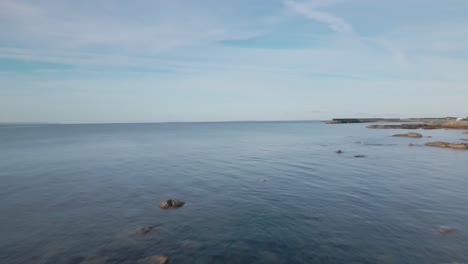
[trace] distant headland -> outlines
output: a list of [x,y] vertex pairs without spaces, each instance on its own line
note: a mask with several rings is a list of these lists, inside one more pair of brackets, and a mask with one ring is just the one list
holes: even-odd
[[[334,118],[331,120],[325,122],[331,124],[336,124],[359,123],[377,123],[375,122],[388,123],[400,122],[403,123],[417,123],[430,124],[434,127],[445,124],[449,126],[448,128],[454,128],[465,124],[468,122],[468,118],[452,117],[445,117],[441,118]],[[379,127],[368,127],[371,128],[388,128],[383,125],[379,125]],[[399,128],[392,125],[390,125],[394,127],[387,127],[390,128]],[[409,129],[413,129],[415,127],[409,127]],[[445,128],[444,126],[439,128]]]

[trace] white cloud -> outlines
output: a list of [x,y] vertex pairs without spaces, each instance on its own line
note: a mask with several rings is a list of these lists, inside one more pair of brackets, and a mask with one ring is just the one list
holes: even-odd
[[308,18],[316,21],[322,23],[327,24],[329,28],[336,32],[343,33],[353,33],[354,31],[352,26],[347,22],[343,19],[330,13],[323,11],[317,9],[331,4],[337,1],[320,1],[298,2],[295,0],[285,0],[284,2],[287,7],[304,16]]

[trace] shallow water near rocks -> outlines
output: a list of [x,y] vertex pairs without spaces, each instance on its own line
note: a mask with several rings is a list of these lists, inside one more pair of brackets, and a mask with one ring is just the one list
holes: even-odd
[[[142,258],[153,255],[167,255],[172,263],[468,263],[468,151],[422,147],[426,141],[458,142],[464,132],[453,130],[416,130],[423,138],[394,138],[392,134],[412,132],[407,130],[365,129],[366,124],[329,125],[319,122],[233,122],[223,123],[122,124],[92,125],[4,125],[0,127],[0,263],[79,263],[94,256],[102,256],[110,263],[133,263]],[[159,202],[173,197],[187,203],[181,208],[164,210],[159,208]],[[154,224],[154,230],[142,236],[134,236],[137,229]],[[448,227],[454,231],[443,235],[438,230]],[[366,155],[360,159],[354,155]],[[344,153],[335,153],[340,148]]]

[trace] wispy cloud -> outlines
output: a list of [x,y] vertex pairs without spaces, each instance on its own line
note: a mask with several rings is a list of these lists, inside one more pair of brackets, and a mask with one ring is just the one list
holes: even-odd
[[343,19],[330,13],[318,9],[331,4],[337,1],[317,1],[299,2],[295,0],[285,0],[284,2],[287,7],[296,12],[308,18],[327,25],[331,29],[336,32],[343,33],[354,33],[353,26]]
[[64,1],[59,4],[47,0],[40,2],[17,0],[0,0],[0,42],[3,49],[10,48],[17,50],[12,55],[32,50],[36,53],[49,54],[52,59],[56,53],[62,53],[66,55],[82,53],[93,54],[104,54],[144,56],[150,56],[178,49],[215,42],[240,35],[244,37],[242,32],[229,29],[225,22],[217,17],[209,15],[206,11],[193,4],[187,4],[181,1],[143,1],[138,5],[127,4],[126,1],[104,2],[96,6],[74,1]]
[[41,9],[26,3],[22,3],[18,1],[6,0],[1,0],[0,3],[0,15],[3,16],[8,16],[21,18],[22,17],[35,17],[43,15],[43,11]]

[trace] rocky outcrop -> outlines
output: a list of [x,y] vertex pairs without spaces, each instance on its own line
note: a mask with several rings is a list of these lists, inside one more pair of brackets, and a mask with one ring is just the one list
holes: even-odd
[[167,264],[168,262],[168,257],[166,256],[158,255],[154,255],[140,260],[138,263],[143,264]]
[[373,125],[367,126],[367,128],[380,129],[440,129],[444,128],[449,129],[468,129],[468,121],[448,121],[446,122],[422,123],[401,124],[397,125]]
[[421,138],[422,136],[422,135],[418,133],[410,132],[411,133],[401,134],[396,134],[392,136],[395,137],[406,137],[417,138]]
[[426,146],[439,147],[444,148],[461,149],[468,149],[468,143],[453,143],[438,141],[436,142],[429,142],[425,143]]
[[164,209],[173,208],[178,208],[182,207],[185,203],[176,199],[170,199],[163,201],[160,203],[160,207]]

